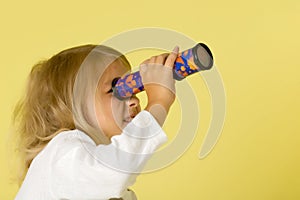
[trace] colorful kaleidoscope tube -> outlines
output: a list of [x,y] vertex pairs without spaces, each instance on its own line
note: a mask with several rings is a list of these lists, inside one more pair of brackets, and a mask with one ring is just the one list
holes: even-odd
[[[207,45],[199,43],[192,48],[186,50],[179,53],[177,58],[175,61],[173,71],[173,78],[180,81],[190,75],[200,71],[207,70],[211,69],[213,65],[213,57],[211,52]],[[112,84],[113,86],[113,93],[118,99],[123,100],[130,98],[131,96],[140,92],[144,90],[144,88],[141,77],[139,71],[126,75],[118,79],[115,79]]]

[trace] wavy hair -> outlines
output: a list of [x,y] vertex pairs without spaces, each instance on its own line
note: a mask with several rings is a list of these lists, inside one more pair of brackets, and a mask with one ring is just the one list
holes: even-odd
[[16,150],[21,158],[20,173],[17,178],[20,185],[24,179],[28,169],[32,161],[35,157],[47,144],[51,139],[64,130],[80,129],[92,138],[96,144],[106,144],[110,142],[108,138],[102,133],[94,119],[94,106],[87,105],[93,105],[95,90],[97,86],[99,78],[107,66],[115,60],[119,58],[124,63],[130,66],[126,58],[119,52],[109,47],[102,45],[82,45],[62,51],[49,59],[41,61],[34,65],[28,77],[24,96],[19,100],[14,109],[12,119],[14,129],[17,139],[17,146]]

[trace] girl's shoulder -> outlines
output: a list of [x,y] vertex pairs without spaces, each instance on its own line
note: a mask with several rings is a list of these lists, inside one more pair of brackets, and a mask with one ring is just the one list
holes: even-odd
[[47,145],[40,151],[32,161],[31,166],[31,167],[35,168],[38,166],[44,166],[51,165],[51,164],[59,162],[60,160],[68,155],[70,156],[74,152],[81,149],[86,149],[86,147],[92,147],[96,146],[93,140],[86,134],[83,131],[76,129],[72,130],[69,130],[63,131],[59,133],[49,141]]
[[59,133],[53,138],[51,140],[49,143],[49,145],[54,144],[62,143],[66,144],[70,142],[72,143],[75,142],[83,142],[94,143],[94,142],[87,134],[82,131],[78,129],[74,129],[72,130],[66,130]]
[[53,155],[64,154],[71,151],[72,150],[86,145],[91,146],[89,145],[95,146],[95,142],[86,134],[83,131],[76,129],[72,130],[69,130],[63,131],[59,133],[53,138],[52,138],[42,151],[41,150],[40,154],[47,154],[47,155],[51,154]]

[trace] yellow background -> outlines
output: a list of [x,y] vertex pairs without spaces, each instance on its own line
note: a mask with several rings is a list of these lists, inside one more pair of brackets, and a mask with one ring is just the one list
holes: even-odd
[[[159,0],[147,1],[79,1],[29,1],[2,1],[0,11],[1,40],[0,81],[1,94],[0,137],[0,200],[12,200],[17,192],[16,184],[10,184],[9,160],[12,156],[7,150],[10,119],[13,106],[21,94],[26,76],[34,63],[43,58],[47,58],[65,48],[87,43],[99,43],[115,34],[140,27],[157,27],[166,28],[181,32],[197,41],[204,41],[212,48],[217,66],[222,76],[226,90],[227,104],[226,120],[221,137],[213,151],[203,160],[198,160],[198,154],[209,124],[209,102],[205,86],[194,88],[201,102],[201,116],[203,116],[197,136],[191,146],[179,160],[170,166],[156,172],[140,176],[133,188],[141,200],[163,199],[248,200],[293,200],[300,199],[300,103],[300,61],[299,56],[300,38],[300,3],[296,0],[240,1],[236,0],[222,1],[163,1]],[[165,128],[170,129],[170,121]]]

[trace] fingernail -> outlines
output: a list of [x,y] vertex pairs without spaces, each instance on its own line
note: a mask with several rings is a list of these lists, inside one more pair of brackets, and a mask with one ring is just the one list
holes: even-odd
[[178,48],[177,44],[173,50],[174,53],[178,53],[179,51],[179,46]]

